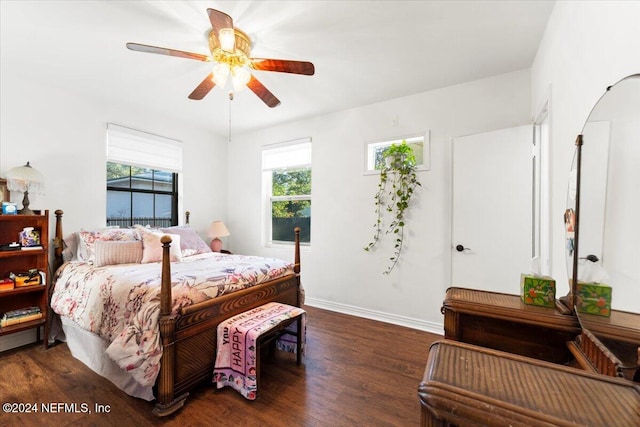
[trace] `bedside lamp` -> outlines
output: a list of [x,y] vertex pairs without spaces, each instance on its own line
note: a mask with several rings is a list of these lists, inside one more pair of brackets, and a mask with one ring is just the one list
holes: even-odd
[[28,215],[34,215],[33,211],[29,207],[30,203],[29,198],[29,192],[37,194],[44,194],[44,176],[27,162],[27,164],[19,167],[15,167],[8,171],[6,175],[7,181],[7,187],[10,191],[23,192],[24,194],[22,203],[24,208],[18,211],[19,214]]
[[213,238],[210,245],[211,250],[215,252],[219,252],[222,248],[222,241],[218,238],[231,235],[228,230],[222,221],[214,221],[210,226],[207,233],[208,236]]

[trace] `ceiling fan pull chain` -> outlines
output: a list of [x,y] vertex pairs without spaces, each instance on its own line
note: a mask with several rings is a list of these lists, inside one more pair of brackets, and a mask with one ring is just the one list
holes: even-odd
[[233,101],[234,97],[234,93],[233,91],[229,91],[228,95],[229,99],[228,118],[229,118],[228,127],[228,143],[232,142],[231,141],[231,101]]

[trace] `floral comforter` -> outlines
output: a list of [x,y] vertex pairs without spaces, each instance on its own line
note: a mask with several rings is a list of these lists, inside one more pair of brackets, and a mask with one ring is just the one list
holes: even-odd
[[[109,342],[107,353],[121,368],[131,373],[134,379],[144,386],[153,385],[159,372],[162,349],[160,344],[159,325],[161,269],[160,263],[115,265],[97,268],[85,262],[68,262],[60,268],[51,301],[51,308],[59,315],[70,319],[82,328],[95,333]],[[293,265],[275,258],[207,253],[184,258],[182,262],[171,264],[173,313],[178,313],[182,307],[243,289],[293,272]]]

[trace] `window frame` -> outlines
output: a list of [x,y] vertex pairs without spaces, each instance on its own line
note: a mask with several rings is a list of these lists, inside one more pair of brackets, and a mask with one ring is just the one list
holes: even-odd
[[410,144],[422,142],[422,162],[416,165],[416,170],[421,171],[430,170],[430,131],[428,130],[424,132],[409,134],[408,135],[367,141],[364,144],[364,160],[363,165],[364,175],[369,175],[380,174],[380,169],[376,169],[371,167],[374,160],[376,149],[384,147],[385,148],[390,146],[395,143],[398,144],[405,140]]
[[[308,195],[295,194],[297,195],[273,196],[273,175],[274,171],[289,171],[310,170],[312,175],[312,154],[311,137],[275,144],[265,145],[262,148],[262,184],[263,190],[262,205],[263,217],[262,221],[263,227],[263,246],[268,247],[290,247],[294,242],[273,239],[273,227],[272,223],[273,217],[273,203],[281,201],[304,201],[308,200],[312,206],[312,187]],[[293,164],[290,166],[267,168],[265,170],[265,157],[266,153],[272,150],[280,150],[286,153],[286,147],[294,147],[301,144],[309,144],[309,158],[308,163]],[[311,230],[309,230],[309,242],[300,242],[301,246],[311,247]]]
[[[130,214],[129,218],[130,226],[136,225],[134,214],[134,194],[149,194],[153,195],[153,200],[152,207],[154,224],[151,226],[156,226],[156,195],[167,195],[171,196],[171,214],[170,225],[174,226],[178,225],[178,179],[179,174],[175,172],[163,171],[158,169],[148,168],[152,176],[151,183],[152,189],[136,188],[132,188],[132,168],[137,166],[107,161],[107,165],[111,163],[129,167],[129,176],[128,174],[129,187],[113,187],[109,186],[107,178],[106,183],[106,189],[107,193],[111,191],[129,193],[129,210]],[[171,173],[172,177],[171,189],[170,191],[154,189],[155,185],[155,172]],[[109,227],[109,218],[107,214],[106,219],[106,223]]]

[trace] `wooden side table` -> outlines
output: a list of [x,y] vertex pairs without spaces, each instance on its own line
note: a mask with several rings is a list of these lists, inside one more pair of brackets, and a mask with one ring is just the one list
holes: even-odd
[[447,290],[442,309],[444,317],[445,338],[491,348],[551,362],[564,364],[572,360],[571,352],[567,348],[566,343],[574,340],[581,332],[579,322],[575,316],[564,313],[558,309],[523,304],[519,295],[508,294],[453,287]]
[[446,426],[450,423],[462,426],[586,426],[619,427],[636,426],[640,421],[640,388],[637,383],[587,372],[513,354],[448,340],[435,342],[431,347],[423,380],[418,389],[418,395],[421,405],[421,426]]

